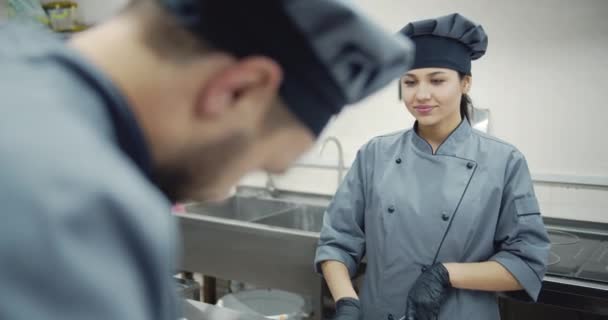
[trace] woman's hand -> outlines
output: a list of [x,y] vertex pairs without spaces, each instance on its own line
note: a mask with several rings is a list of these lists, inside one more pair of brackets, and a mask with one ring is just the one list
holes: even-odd
[[416,281],[408,294],[405,320],[437,320],[440,308],[446,297],[448,292],[451,287],[449,273],[442,263],[436,263],[422,274]]
[[362,318],[361,308],[360,301],[354,298],[343,298],[338,300],[336,304],[336,313],[333,320],[361,320]]

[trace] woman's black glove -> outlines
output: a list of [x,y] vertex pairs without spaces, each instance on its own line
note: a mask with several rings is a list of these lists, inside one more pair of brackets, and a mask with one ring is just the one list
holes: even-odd
[[439,311],[441,306],[445,300],[448,292],[451,287],[449,275],[448,271],[442,263],[436,263],[431,267],[420,275],[414,284],[408,295],[405,320],[434,320],[438,319]]
[[361,305],[359,300],[354,298],[342,298],[336,302],[336,313],[333,320],[362,320]]

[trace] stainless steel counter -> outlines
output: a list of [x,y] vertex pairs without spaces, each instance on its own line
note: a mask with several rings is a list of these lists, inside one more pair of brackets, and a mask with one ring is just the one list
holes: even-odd
[[[312,264],[321,226],[322,208],[329,203],[331,197],[302,194],[283,194],[279,203],[263,199],[251,200],[261,190],[244,190],[243,199],[200,211],[194,206],[188,213],[178,214],[182,231],[184,256],[181,264],[182,270],[192,271],[219,278],[242,281],[265,287],[281,289],[313,297],[313,319],[321,319],[322,295],[323,284],[321,277],[314,273]],[[544,285],[539,302],[574,309],[582,309],[608,316],[608,283],[575,277],[598,268],[590,262],[580,266],[580,271],[560,274],[557,270],[568,270],[571,261],[568,247],[562,246],[564,250],[555,252],[561,255],[561,263],[552,267],[544,280]],[[582,223],[549,218],[545,221],[548,226],[566,231],[585,232],[601,236],[608,232],[608,226],[591,223]],[[592,279],[602,279],[603,275],[594,275]],[[597,264],[603,266],[605,256]]]

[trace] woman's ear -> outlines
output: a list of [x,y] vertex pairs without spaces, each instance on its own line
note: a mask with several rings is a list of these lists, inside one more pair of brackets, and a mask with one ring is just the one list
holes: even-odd
[[461,81],[461,89],[463,94],[468,94],[470,90],[472,83],[472,78],[470,75],[466,75]]

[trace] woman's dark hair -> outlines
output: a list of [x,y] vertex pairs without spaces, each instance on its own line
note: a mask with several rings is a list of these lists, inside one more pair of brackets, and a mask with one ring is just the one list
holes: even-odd
[[[460,106],[460,113],[462,118],[467,120],[470,123],[472,119],[473,115],[473,105],[472,100],[468,94],[463,94],[461,99]],[[459,76],[460,80],[465,79],[463,78],[467,76],[467,74],[459,72]]]

